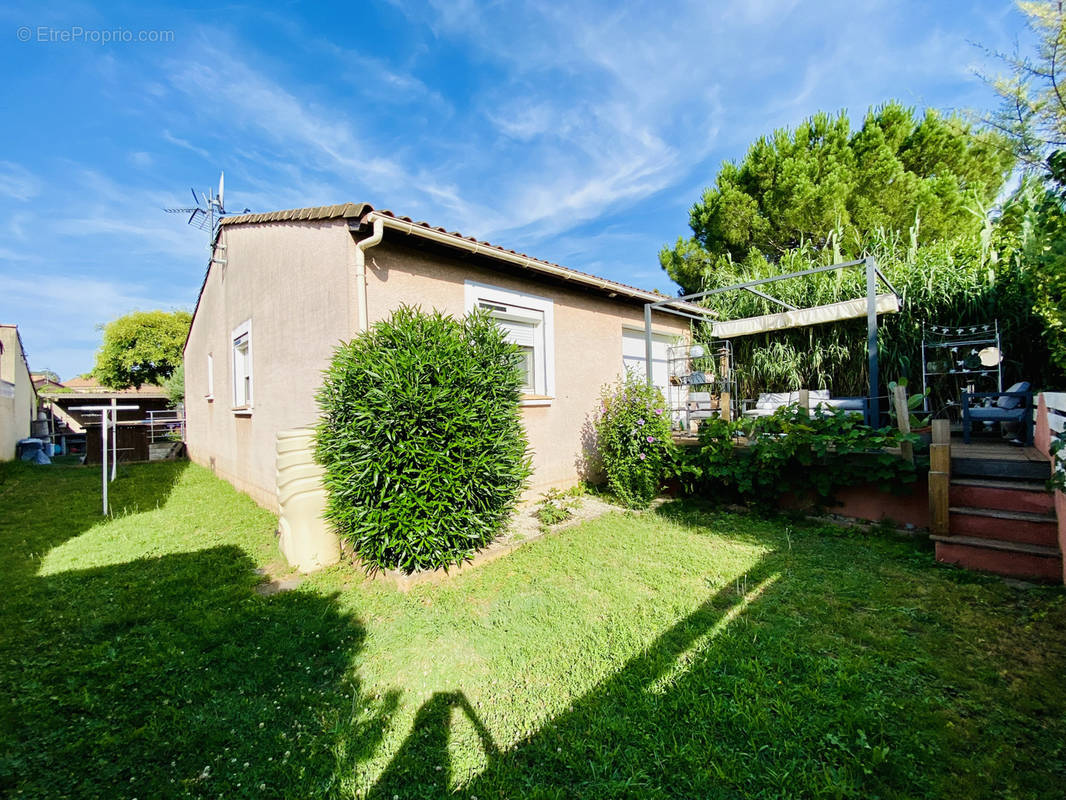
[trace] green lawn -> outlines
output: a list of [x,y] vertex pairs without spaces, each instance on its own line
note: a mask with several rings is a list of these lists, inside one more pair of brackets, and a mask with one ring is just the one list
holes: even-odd
[[0,680],[0,794],[16,797],[462,797],[466,798],[587,797],[946,797],[1063,797],[1066,792],[1066,597],[1061,588],[1016,589],[994,579],[938,567],[924,544],[672,504],[642,515],[615,514],[545,537],[477,570],[403,594],[339,566],[311,578],[294,591],[264,597],[256,592],[257,567],[279,572],[273,517],[197,466],[170,463],[126,468],[112,487],[117,517],[103,522],[97,513],[99,472],[92,468],[0,465]]

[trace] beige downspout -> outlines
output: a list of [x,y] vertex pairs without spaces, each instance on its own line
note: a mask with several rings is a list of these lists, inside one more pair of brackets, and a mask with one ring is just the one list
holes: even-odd
[[365,251],[377,245],[382,241],[384,226],[382,219],[375,216],[373,220],[373,231],[372,235],[356,243],[355,264],[355,275],[357,286],[357,301],[358,315],[357,332],[363,332],[367,330],[367,289]]

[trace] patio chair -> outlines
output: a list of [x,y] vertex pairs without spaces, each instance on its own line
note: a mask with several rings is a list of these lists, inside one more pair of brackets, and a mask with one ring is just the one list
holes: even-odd
[[[963,392],[962,397],[963,438],[965,443],[969,443],[973,422],[987,423],[1000,422],[1012,422],[1022,424],[1023,443],[1030,446],[1033,442],[1033,422],[1032,409],[1033,393],[1030,389],[1030,383],[1022,381],[1012,385],[1006,392],[974,393]],[[992,405],[971,406],[971,400],[983,400],[987,398],[997,398]]]

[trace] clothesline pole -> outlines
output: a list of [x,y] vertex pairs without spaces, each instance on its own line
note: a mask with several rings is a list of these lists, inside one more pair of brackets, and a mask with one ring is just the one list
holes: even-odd
[[[108,432],[109,424],[117,423],[117,411],[122,410],[134,410],[140,407],[136,405],[129,405],[119,406],[116,399],[112,398],[110,406],[82,406],[72,407],[68,410],[95,412],[100,413],[101,423],[102,484],[102,514],[107,517],[109,510],[108,486],[109,482],[108,457]],[[115,467],[117,463],[117,434],[113,447],[110,480],[114,480],[116,476]],[[110,419],[113,412],[114,420]]]

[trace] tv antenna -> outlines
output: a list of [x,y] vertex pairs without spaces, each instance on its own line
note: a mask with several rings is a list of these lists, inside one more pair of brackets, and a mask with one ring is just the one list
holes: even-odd
[[[187,224],[209,233],[210,238],[209,247],[213,245],[219,221],[225,216],[235,212],[228,212],[224,206],[224,172],[220,172],[217,192],[210,189],[198,195],[195,189],[190,189],[196,205],[192,207],[176,208],[164,208],[167,213],[189,214]],[[241,213],[249,213],[251,209],[245,208]]]

